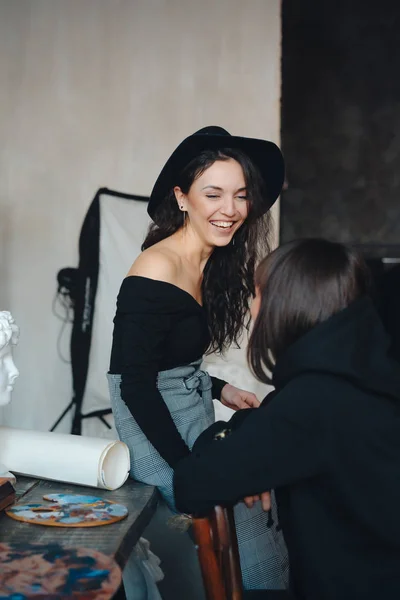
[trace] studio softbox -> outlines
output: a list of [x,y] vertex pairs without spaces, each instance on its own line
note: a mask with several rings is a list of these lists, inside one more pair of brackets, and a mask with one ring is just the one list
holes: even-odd
[[77,268],[64,268],[58,272],[58,293],[63,296],[64,306],[67,300],[72,311],[72,328],[70,346],[73,394],[70,403],[52,428],[53,431],[68,412],[72,410],[72,422],[71,433],[114,439],[118,437],[114,425],[110,405],[106,374],[108,370],[111,348],[113,323],[116,307],[116,299],[122,281],[140,251],[150,220],[147,214],[147,197],[125,194],[101,187],[97,192],[89,207],[81,229],[79,240],[79,264]]

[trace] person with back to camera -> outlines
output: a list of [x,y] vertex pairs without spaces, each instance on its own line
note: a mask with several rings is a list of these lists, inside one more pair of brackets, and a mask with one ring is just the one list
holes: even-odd
[[[173,495],[173,470],[182,458],[188,456],[196,439],[215,419],[212,399],[216,398],[233,409],[258,406],[259,402],[253,393],[241,390],[211,376],[200,368],[204,352],[221,352],[239,341],[243,328],[247,324],[249,303],[254,289],[254,266],[261,252],[267,251],[270,228],[268,211],[280,193],[284,176],[283,158],[277,146],[269,141],[233,136],[220,127],[206,127],[185,139],[169,158],[156,182],[149,201],[148,212],[153,220],[139,256],[122,283],[117,302],[110,367],[108,376],[113,413],[120,438],[129,446],[131,454],[131,476],[140,481],[157,486],[167,504],[176,512]],[[259,523],[269,521],[260,503],[250,509],[241,502],[235,509],[244,587],[284,589],[287,581],[287,553],[281,532],[275,526],[259,529]]]
[[[290,590],[294,598],[301,600],[394,600],[400,597],[400,367],[388,354],[390,342],[369,295],[369,273],[363,259],[347,245],[312,239],[285,244],[265,258],[256,270],[256,295],[251,308],[254,324],[248,348],[248,358],[254,374],[262,381],[271,381],[266,369],[272,370],[272,382],[276,389],[256,410],[238,411],[228,423],[216,423],[200,436],[190,457],[184,459],[175,467],[175,503],[180,510],[205,515],[215,504],[232,505],[245,496],[249,505],[259,493],[275,488],[279,519],[289,551]],[[214,438],[220,430],[226,430],[222,441]]]

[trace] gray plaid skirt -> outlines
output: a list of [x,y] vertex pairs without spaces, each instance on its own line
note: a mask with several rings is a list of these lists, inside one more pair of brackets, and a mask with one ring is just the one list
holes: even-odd
[[[249,509],[242,503],[238,503],[234,509],[244,589],[285,589],[288,583],[288,559],[286,547],[278,523],[274,498],[270,516],[262,510],[260,503]],[[209,374],[200,369],[201,359],[189,365],[159,372],[157,386],[170,412],[176,427],[190,449],[199,435],[215,421],[212,393],[212,383]],[[135,480],[156,486],[171,509],[176,512],[173,493],[173,471],[148,440],[138,425],[121,397],[120,389],[121,375],[115,374],[108,374],[111,403],[117,431],[121,440],[126,443],[130,450],[131,464],[130,474]]]

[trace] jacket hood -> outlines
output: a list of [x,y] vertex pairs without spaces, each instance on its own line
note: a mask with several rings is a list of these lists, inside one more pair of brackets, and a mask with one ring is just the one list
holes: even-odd
[[371,298],[365,296],[357,300],[348,307],[315,327],[289,347],[276,363],[273,373],[273,383],[278,390],[295,377],[308,373],[324,373],[342,377],[367,391],[384,395],[400,401],[400,365],[389,356],[390,340],[384,328]]

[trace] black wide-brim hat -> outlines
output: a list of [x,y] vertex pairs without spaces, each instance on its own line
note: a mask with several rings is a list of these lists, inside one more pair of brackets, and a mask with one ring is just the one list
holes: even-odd
[[177,179],[179,174],[189,163],[193,159],[204,150],[216,150],[225,148],[238,149],[245,153],[257,167],[264,182],[266,193],[263,214],[270,209],[280,194],[284,180],[284,162],[282,154],[277,145],[272,142],[259,139],[233,136],[224,129],[217,126],[208,126],[196,132],[181,142],[167,161],[157,179],[152,191],[148,205],[148,214],[153,220],[159,205],[163,202],[170,190],[177,185]]

